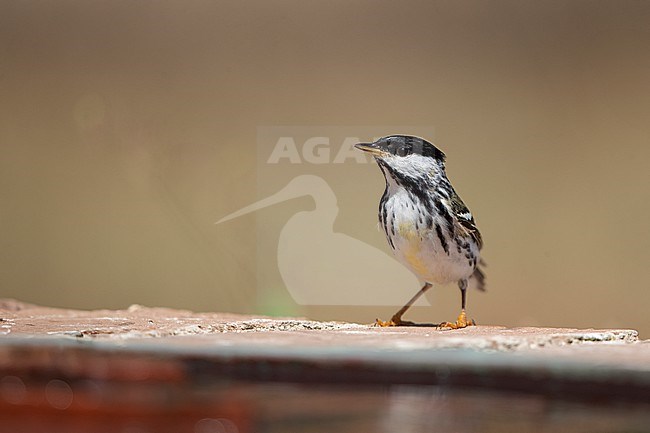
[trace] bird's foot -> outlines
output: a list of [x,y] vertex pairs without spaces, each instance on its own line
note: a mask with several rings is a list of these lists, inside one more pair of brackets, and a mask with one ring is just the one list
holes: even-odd
[[462,310],[457,319],[456,323],[450,322],[444,322],[439,325],[440,328],[460,329],[469,326],[476,326],[476,322],[472,319],[468,320],[466,314],[465,310]]
[[375,326],[382,327],[406,326],[416,326],[416,322],[406,321],[402,320],[400,316],[393,316],[390,320],[386,321],[383,321],[379,319],[376,319],[375,324]]

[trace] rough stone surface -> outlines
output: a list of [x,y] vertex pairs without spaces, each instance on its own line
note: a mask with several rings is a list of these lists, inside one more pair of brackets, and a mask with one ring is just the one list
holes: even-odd
[[132,345],[151,346],[147,341],[164,339],[167,345],[182,350],[199,347],[217,348],[221,347],[270,348],[329,348],[349,351],[370,350],[391,350],[404,352],[427,349],[470,349],[491,352],[534,352],[540,356],[581,358],[593,362],[609,362],[647,369],[650,364],[650,343],[638,340],[638,334],[635,330],[546,328],[532,327],[510,328],[495,326],[478,326],[457,330],[440,329],[435,327],[404,327],[382,328],[367,324],[315,321],[299,318],[277,318],[219,313],[201,313],[163,308],[151,308],[134,305],[125,310],[107,310],[85,311],[41,307],[12,300],[0,300],[0,335],[16,337],[54,337],[110,342]]
[[[650,342],[639,341],[636,330],[605,329],[511,328],[496,326],[477,326],[459,330],[445,330],[426,326],[382,328],[366,324],[315,321],[299,318],[276,318],[131,306],[125,310],[79,311],[42,307],[9,300],[0,300],[0,422],[0,433],[43,431],[57,432],[126,431],[137,424],[139,431],[173,432],[180,431],[251,431],[403,431],[405,425],[421,425],[416,431],[642,431],[650,420]],[[331,424],[323,430],[323,420],[331,420]]]

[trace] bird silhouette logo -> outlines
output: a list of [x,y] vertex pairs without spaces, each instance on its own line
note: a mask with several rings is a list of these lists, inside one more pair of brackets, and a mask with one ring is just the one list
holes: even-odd
[[[334,226],[339,210],[335,193],[324,179],[315,175],[298,175],[279,191],[220,219],[216,224],[221,224],[267,207],[275,205],[303,196],[311,196],[315,203],[315,210],[301,211],[291,216],[281,230],[277,250],[278,269],[287,290],[298,305],[357,305],[390,306],[401,305],[411,294],[408,289],[418,285],[417,278],[391,256],[378,248],[346,234],[334,232]],[[416,305],[431,305],[423,297]]]

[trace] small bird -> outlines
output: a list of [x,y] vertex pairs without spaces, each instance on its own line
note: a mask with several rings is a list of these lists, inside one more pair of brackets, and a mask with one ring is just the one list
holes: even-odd
[[483,245],[482,238],[472,215],[452,186],[445,173],[445,154],[428,141],[414,136],[392,135],[380,139],[372,143],[358,143],[355,147],[372,155],[375,159],[385,178],[386,186],[379,205],[379,221],[392,251],[396,258],[420,279],[425,285],[387,322],[377,319],[377,325],[384,326],[415,325],[414,323],[402,320],[402,316],[417,299],[435,284],[457,282],[461,292],[461,312],[455,322],[443,322],[438,326],[456,329],[476,324],[473,320],[468,320],[466,313],[466,291],[470,284],[480,290],[485,291],[485,276],[479,266],[483,264],[480,258],[480,251]]

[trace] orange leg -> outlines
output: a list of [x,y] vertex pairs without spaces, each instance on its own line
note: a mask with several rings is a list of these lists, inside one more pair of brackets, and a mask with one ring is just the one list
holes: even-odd
[[402,317],[405,313],[419,297],[425,293],[428,289],[433,286],[429,283],[425,283],[424,285],[399,311],[395,313],[389,321],[381,321],[380,319],[376,319],[375,325],[383,327],[398,326],[412,326],[416,324],[410,321],[403,321]]
[[459,283],[459,287],[461,291],[461,312],[458,317],[456,322],[444,322],[439,325],[439,327],[444,328],[458,329],[467,327],[468,326],[475,326],[476,322],[472,319],[467,319],[465,308],[466,306],[466,296],[467,280],[460,280]]
[[475,326],[476,322],[472,319],[467,320],[465,309],[462,310],[458,317],[456,322],[444,322],[439,325],[439,327],[444,328],[459,329],[464,328],[468,326]]

